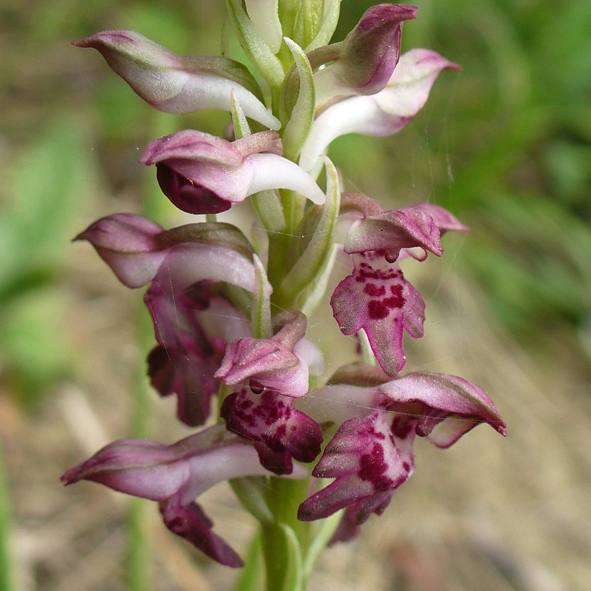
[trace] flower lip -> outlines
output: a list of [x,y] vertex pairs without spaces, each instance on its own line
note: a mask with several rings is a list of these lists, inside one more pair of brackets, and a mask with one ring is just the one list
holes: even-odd
[[362,329],[366,332],[372,350],[382,369],[391,376],[396,376],[403,367],[406,359],[402,347],[403,331],[405,330],[414,338],[423,337],[423,329],[425,305],[420,293],[408,282],[397,264],[391,265],[384,260],[383,252],[370,252],[353,255],[354,267],[353,273],[340,282],[333,294],[330,302],[334,316],[343,334],[351,335]]
[[239,392],[235,392],[226,398],[222,404],[221,415],[225,420],[228,430],[254,442],[262,465],[267,469],[279,475],[291,474],[294,469],[292,458],[302,462],[312,462],[321,451],[322,431],[316,422],[307,415],[293,407],[294,398],[280,395],[270,390],[264,391],[260,394],[254,394],[250,388],[243,387]]

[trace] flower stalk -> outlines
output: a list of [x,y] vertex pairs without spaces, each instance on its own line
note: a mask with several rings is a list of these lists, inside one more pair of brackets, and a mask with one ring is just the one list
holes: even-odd
[[0,591],[11,591],[15,590],[14,581],[13,561],[11,557],[11,509],[9,500],[10,498],[7,485],[6,471],[3,454],[4,452],[3,445],[0,444]]
[[[213,530],[213,523],[196,500],[202,492],[227,479],[245,507],[260,522],[260,542],[254,543],[248,560],[263,556],[268,591],[303,591],[315,561],[326,544],[352,539],[372,514],[382,515],[395,491],[415,470],[414,440],[422,436],[444,449],[482,422],[505,435],[505,424],[491,399],[478,387],[458,377],[443,374],[401,373],[406,362],[402,335],[423,336],[426,302],[404,276],[403,267],[443,254],[441,239],[447,231],[468,231],[451,213],[428,203],[387,211],[368,196],[343,193],[341,174],[326,154],[332,140],[348,132],[383,137],[399,132],[421,110],[439,73],[459,66],[424,48],[399,54],[403,23],[418,16],[416,7],[394,4],[372,6],[343,42],[329,44],[339,16],[339,0],[226,0],[229,20],[253,71],[229,58],[178,56],[136,33],[111,30],[74,43],[81,47],[94,47],[139,96],[163,112],[178,112],[214,108],[228,110],[231,136],[223,138],[195,130],[174,131],[149,143],[140,162],[155,167],[157,183],[167,199],[196,221],[169,230],[136,213],[113,214],[94,223],[77,238],[88,241],[126,287],[146,289],[144,300],[153,322],[155,345],[148,358],[148,375],[160,396],[176,396],[178,419],[196,430],[189,437],[169,445],[136,438],[112,443],[61,477],[67,485],[85,479],[158,503],[165,526],[217,562],[230,567],[242,567],[243,559]],[[334,319],[344,335],[359,338],[359,362],[325,369],[321,350],[335,344],[307,339],[307,317],[324,297],[330,298]],[[238,227],[223,220],[227,210],[250,208],[258,220],[257,227]],[[246,590],[255,579],[251,564],[237,587]],[[326,293],[332,276],[339,282],[333,294]]]

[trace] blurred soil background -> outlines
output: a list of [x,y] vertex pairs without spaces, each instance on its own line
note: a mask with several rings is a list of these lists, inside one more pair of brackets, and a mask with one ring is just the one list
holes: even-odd
[[[507,440],[482,425],[446,452],[418,441],[416,473],[395,495],[384,517],[372,517],[358,540],[327,550],[310,582],[310,591],[587,591],[591,586],[591,4],[586,0],[418,0],[419,18],[404,27],[403,48],[428,47],[463,65],[462,73],[444,72],[423,112],[399,134],[386,140],[351,136],[338,139],[331,152],[349,186],[380,200],[386,209],[428,200],[450,209],[473,229],[469,235],[444,237],[445,256],[404,270],[427,302],[426,337],[407,344],[408,370],[422,369],[460,375],[485,387],[508,422]],[[151,345],[139,293],[125,290],[87,244],[70,244],[70,239],[99,217],[121,211],[149,211],[167,226],[185,222],[158,194],[154,173],[136,163],[148,141],[187,126],[221,134],[229,118],[219,111],[176,117],[154,113],[108,68],[98,53],[71,48],[68,42],[107,29],[134,29],[178,53],[218,54],[224,11],[223,1],[0,0],[0,26],[0,324],[0,548],[7,538],[11,560],[0,565],[1,591],[200,591],[229,589],[238,574],[201,557],[163,528],[153,504],[130,503],[128,498],[87,482],[64,490],[58,476],[109,441],[140,433],[167,444],[191,432],[174,421],[174,400],[160,400],[145,387],[144,358]],[[219,531],[242,553],[247,551],[253,524],[222,485],[200,498]],[[330,369],[341,364],[331,345],[341,337],[327,307],[313,317],[311,334],[323,335]],[[350,31],[370,2],[344,0],[337,40]]]

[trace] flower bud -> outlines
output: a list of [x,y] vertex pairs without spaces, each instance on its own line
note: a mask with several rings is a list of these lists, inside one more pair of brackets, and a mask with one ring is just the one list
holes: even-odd
[[361,95],[373,95],[385,88],[399,60],[402,28],[403,21],[416,18],[417,7],[395,4],[381,4],[367,9],[357,26],[344,40],[339,58],[333,65],[320,70],[315,77],[317,93],[317,104],[320,108],[335,96],[356,94]]

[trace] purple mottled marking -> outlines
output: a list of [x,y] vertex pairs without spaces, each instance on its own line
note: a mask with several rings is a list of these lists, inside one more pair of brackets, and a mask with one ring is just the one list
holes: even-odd
[[391,430],[394,436],[404,440],[411,432],[415,428],[416,420],[415,418],[402,415],[398,415],[392,420]]
[[362,455],[360,459],[360,468],[358,472],[358,476],[361,480],[372,482],[375,492],[383,492],[390,489],[393,480],[385,476],[388,466],[384,458],[384,452],[382,447],[378,442],[374,442],[371,453]]
[[367,283],[364,288],[364,293],[370,296],[375,297],[379,297],[385,295],[386,289],[384,285],[378,285],[371,283]]
[[375,320],[380,320],[387,317],[389,314],[389,309],[387,305],[385,305],[383,301],[377,300],[370,300],[367,306],[370,319]]

